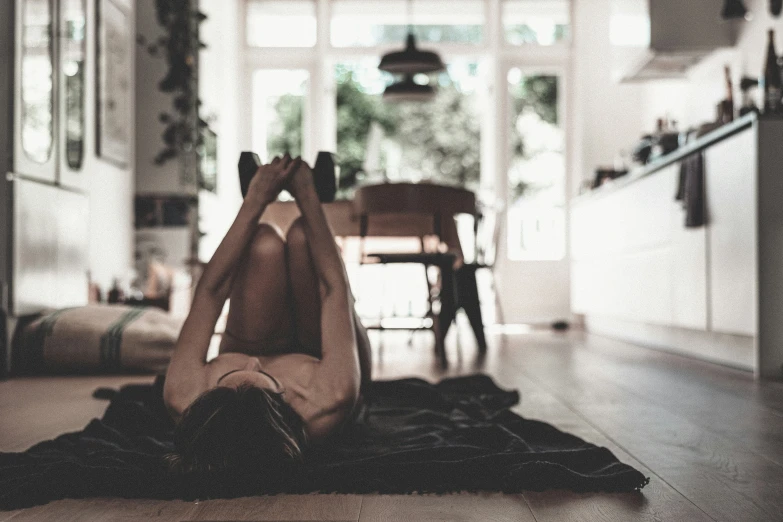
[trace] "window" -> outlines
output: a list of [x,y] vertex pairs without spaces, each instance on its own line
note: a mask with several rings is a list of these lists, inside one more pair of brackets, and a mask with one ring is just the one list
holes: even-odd
[[[566,209],[565,134],[560,111],[564,94],[563,76],[550,71],[568,70],[572,0],[498,0],[500,10],[488,9],[485,0],[245,0],[247,25],[246,84],[252,86],[252,109],[247,114],[251,145],[264,161],[286,151],[314,158],[317,150],[334,151],[339,173],[338,198],[350,198],[357,185],[388,181],[428,181],[458,185],[481,191],[488,203],[505,209],[502,231],[509,259],[516,261],[562,260],[566,250]],[[416,34],[420,48],[438,52],[448,67],[448,73],[416,76],[415,81],[437,85],[436,99],[423,103],[386,103],[382,98],[383,91],[395,78],[376,69],[383,53],[403,47],[409,27]],[[507,85],[495,85],[494,70],[506,70],[508,62],[525,64],[532,55],[538,70],[511,69]],[[494,97],[495,92],[508,96],[508,108]],[[492,167],[500,162],[508,167],[504,174]],[[503,43],[501,48],[491,45],[498,37]],[[507,158],[498,157],[497,150],[506,150]]]
[[314,0],[249,0],[247,6],[247,14],[246,18],[247,44],[256,47],[311,47],[315,46],[317,36],[316,29],[316,8]]
[[533,44],[547,46],[566,41],[570,38],[570,0],[503,0],[503,22],[506,41],[512,45],[520,45]]
[[268,161],[275,156],[288,152],[295,157],[302,154],[304,117],[309,79],[309,73],[305,70],[269,70],[261,69],[253,73],[253,114],[252,143],[253,149],[260,157],[262,161]]
[[338,63],[335,68],[337,115],[337,155],[341,171],[341,187],[346,188],[364,180],[417,181],[428,180],[474,188],[478,187],[480,172],[480,110],[477,92],[481,68],[476,62],[465,59],[449,60],[447,72],[434,77],[431,81],[437,83],[438,93],[433,101],[425,103],[410,102],[390,104],[383,101],[381,95],[388,81],[386,75],[377,69],[378,59]]
[[22,10],[22,52],[21,75],[21,99],[22,107],[21,140],[24,151],[28,158],[37,163],[45,163],[51,158],[53,142],[53,73],[52,50],[52,4],[41,0],[24,2]]
[[564,135],[559,114],[560,80],[556,75],[526,75],[519,69],[513,68],[508,75],[512,114],[511,143],[511,157],[508,176],[509,181],[508,244],[509,258],[516,260],[561,260],[565,254],[565,182]]
[[390,0],[381,2],[362,0],[336,0],[332,3],[331,42],[334,47],[367,47],[392,44],[397,45],[404,43],[410,25],[419,42],[478,44],[483,42],[484,9],[482,0],[420,0],[409,2],[402,0]]

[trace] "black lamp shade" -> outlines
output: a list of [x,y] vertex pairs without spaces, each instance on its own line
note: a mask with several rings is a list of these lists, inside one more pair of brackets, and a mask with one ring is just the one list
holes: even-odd
[[721,15],[723,19],[736,19],[745,18],[748,12],[742,0],[725,0],[724,6]]
[[431,101],[435,95],[435,91],[433,87],[429,85],[423,85],[415,83],[412,75],[408,74],[402,81],[395,82],[387,87],[383,94],[384,101],[393,102],[413,101],[418,102]]
[[407,35],[407,43],[406,48],[402,51],[397,51],[386,54],[382,58],[378,69],[395,74],[407,74],[428,73],[437,72],[445,70],[445,66],[437,53],[421,50],[416,47],[415,38],[412,32]]

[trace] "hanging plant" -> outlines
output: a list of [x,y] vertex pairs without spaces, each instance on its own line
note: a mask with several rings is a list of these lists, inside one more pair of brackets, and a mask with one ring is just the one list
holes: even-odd
[[202,129],[208,125],[199,115],[200,101],[198,97],[198,52],[207,46],[199,40],[199,24],[208,18],[194,6],[194,0],[155,0],[157,22],[166,33],[154,41],[149,41],[142,35],[137,36],[137,43],[145,48],[151,56],[163,58],[168,66],[167,72],[158,85],[160,91],[172,95],[172,111],[159,113],[159,121],[166,126],[162,134],[163,146],[154,159],[155,164],[162,165],[168,161],[191,153],[203,144]]

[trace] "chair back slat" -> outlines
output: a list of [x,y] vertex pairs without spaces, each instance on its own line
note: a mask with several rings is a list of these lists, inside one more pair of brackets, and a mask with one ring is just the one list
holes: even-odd
[[500,237],[504,216],[502,205],[497,203],[492,205],[484,205],[479,212],[475,227],[476,262],[481,265],[492,268],[495,263],[498,244]]

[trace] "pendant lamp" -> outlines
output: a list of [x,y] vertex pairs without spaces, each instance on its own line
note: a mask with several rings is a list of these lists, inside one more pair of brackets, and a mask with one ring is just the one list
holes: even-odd
[[410,74],[439,72],[445,70],[445,65],[437,53],[418,49],[416,45],[416,39],[412,29],[412,0],[408,0],[407,9],[408,32],[407,36],[405,49],[388,53],[383,56],[378,69],[394,74]]
[[412,74],[406,74],[403,80],[395,82],[387,87],[383,94],[383,100],[390,102],[401,102],[406,101],[423,102],[432,100],[435,95],[435,91],[433,87],[429,85],[422,85],[414,82]]
[[407,44],[405,50],[388,53],[383,56],[378,69],[394,74],[410,74],[439,72],[445,70],[445,65],[437,53],[429,51],[421,50],[416,47],[416,41],[413,32],[409,31],[407,38]]

